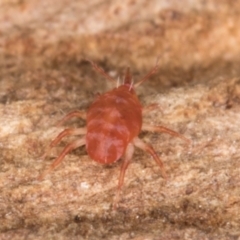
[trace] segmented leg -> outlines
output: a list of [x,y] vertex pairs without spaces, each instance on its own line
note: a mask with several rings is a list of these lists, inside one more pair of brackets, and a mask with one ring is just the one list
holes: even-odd
[[90,62],[95,71],[99,72],[99,73],[107,79],[111,81],[116,82],[116,80],[109,75],[100,67],[95,63],[93,61],[86,59],[86,60]]
[[144,107],[142,111],[143,115],[145,115],[145,114],[154,110],[158,109],[162,112],[160,113],[163,113],[163,111],[159,104],[155,103],[153,103],[149,105]]
[[61,153],[54,161],[51,165],[49,169],[47,170],[42,174],[38,177],[38,180],[42,180],[46,175],[59,165],[67,154],[73,150],[77,148],[86,144],[86,141],[84,136],[83,138],[76,140],[71,143],[65,147]]
[[129,143],[126,149],[124,158],[122,163],[121,168],[119,179],[118,185],[117,192],[113,205],[113,208],[116,209],[118,202],[119,202],[121,190],[123,185],[124,181],[125,174],[128,167],[132,158],[134,151],[134,147],[132,143]]
[[156,73],[156,70],[157,72],[159,65],[158,67],[158,63],[159,59],[157,59],[155,66],[138,82],[134,84],[134,88],[136,88],[145,81],[149,79],[150,77],[151,76]]
[[57,125],[58,126],[62,125],[63,123],[74,117],[78,117],[84,119],[86,119],[86,112],[75,110],[77,111],[73,111],[64,116],[62,120],[59,121]]
[[62,139],[63,137],[73,135],[85,135],[87,131],[86,128],[79,128],[75,129],[66,129],[61,132],[50,144],[45,152],[41,157],[43,159],[48,155],[52,148],[58,144]]
[[151,145],[145,143],[140,139],[137,137],[136,136],[133,140],[133,144],[137,147],[143,150],[144,151],[148,152],[154,159],[159,166],[161,171],[162,176],[166,179],[167,177],[164,167],[163,163]]
[[192,143],[191,142],[191,141],[182,135],[177,132],[174,131],[168,128],[161,126],[154,126],[147,124],[143,124],[142,129],[144,131],[156,132],[160,132],[167,133],[175,137],[181,138],[183,140],[188,144]]

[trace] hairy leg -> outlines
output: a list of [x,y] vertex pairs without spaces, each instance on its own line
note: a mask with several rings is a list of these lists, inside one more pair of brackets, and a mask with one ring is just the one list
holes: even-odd
[[124,158],[122,163],[121,168],[118,184],[117,193],[113,204],[113,208],[116,209],[118,202],[119,202],[121,190],[123,185],[124,181],[125,174],[128,167],[132,158],[134,151],[134,147],[132,143],[129,143],[126,149]]
[[150,76],[151,76],[156,73],[156,70],[157,72],[159,66],[158,65],[159,58],[158,57],[155,65],[143,78],[136,83],[134,84],[134,88],[136,88],[141,84],[150,78]]
[[157,109],[159,109],[163,115],[163,111],[160,105],[156,103],[153,103],[149,105],[144,107],[143,108],[142,112],[144,116],[146,113],[147,113]]
[[115,82],[117,81],[108,74],[100,67],[95,63],[93,61],[86,59],[89,63],[90,62],[95,71],[99,72],[99,73],[107,79],[111,81]]
[[160,132],[167,133],[175,137],[181,138],[183,140],[188,144],[192,143],[190,142],[192,141],[188,139],[179,133],[172,130],[168,128],[161,126],[154,126],[147,124],[143,124],[142,129],[144,131],[156,132]]
[[77,148],[86,144],[86,141],[84,136],[83,138],[79,139],[76,140],[71,143],[65,147],[61,153],[54,161],[50,166],[51,167],[38,177],[38,180],[42,180],[46,175],[59,165],[67,154],[73,150]]
[[73,111],[64,116],[58,123],[57,126],[60,126],[65,122],[74,117],[78,117],[84,119],[86,119],[86,112],[82,111],[74,110],[76,111]]
[[75,129],[66,129],[61,132],[50,144],[43,155],[40,157],[44,159],[49,153],[53,147],[57,145],[62,139],[63,138],[66,136],[75,135],[85,135],[87,130],[85,129],[87,128],[79,128]]
[[147,144],[137,137],[136,136],[133,140],[133,144],[137,147],[143,150],[144,151],[149,153],[154,159],[160,168],[162,176],[163,176],[163,178],[167,179],[167,175],[166,174],[163,163],[151,145]]

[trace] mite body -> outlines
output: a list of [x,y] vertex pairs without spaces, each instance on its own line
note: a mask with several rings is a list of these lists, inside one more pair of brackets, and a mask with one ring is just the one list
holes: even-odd
[[112,163],[120,159],[124,154],[129,143],[131,143],[136,136],[140,133],[142,125],[142,107],[135,94],[133,88],[126,84],[112,90],[98,97],[97,98],[90,107],[87,113],[87,121],[86,148],[89,155],[92,159],[100,163]]
[[[163,177],[166,178],[166,174],[162,162],[151,145],[145,143],[137,137],[141,131],[164,132],[176,137],[178,137],[189,143],[190,141],[182,135],[172,130],[162,126],[154,126],[146,124],[142,124],[142,115],[143,113],[158,107],[155,103],[145,108],[143,108],[135,92],[135,88],[148,79],[153,74],[157,71],[157,63],[147,75],[134,85],[133,85],[131,75],[128,68],[125,75],[124,83],[118,87],[97,97],[90,106],[87,112],[75,111],[69,113],[60,121],[59,125],[74,117],[78,117],[86,119],[86,127],[82,128],[72,129],[69,128],[62,131],[51,143],[44,155],[45,157],[50,150],[60,142],[62,138],[68,135],[82,135],[82,136],[65,147],[62,152],[51,165],[49,169],[42,174],[39,178],[41,179],[49,172],[61,163],[66,154],[75,149],[81,146],[86,145],[87,152],[91,159],[102,164],[110,164],[117,161],[121,158],[123,158],[118,185],[118,189],[115,204],[118,202],[120,191],[124,181],[124,176],[127,168],[132,158],[134,152],[134,148],[137,147],[149,153],[154,159],[159,166]],[[102,68],[98,67],[95,63],[91,62],[94,69],[110,80],[116,81],[106,73]]]

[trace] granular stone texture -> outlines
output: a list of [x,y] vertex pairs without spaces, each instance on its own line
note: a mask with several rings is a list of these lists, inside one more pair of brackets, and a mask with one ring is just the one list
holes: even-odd
[[[203,1],[176,0],[150,1],[143,0],[105,1],[94,0],[89,3],[85,1],[48,0],[8,1],[0,0],[0,239],[132,239],[136,240],[157,239],[240,239],[240,85],[240,1],[215,0]],[[116,86],[94,71],[87,60],[93,60],[114,78],[122,78],[125,68],[130,66],[135,82],[149,71],[159,58],[159,71],[136,90],[143,107],[156,102],[159,108],[147,113],[143,120],[149,124],[165,126],[179,132],[191,140],[192,144],[188,146],[180,139],[168,135],[142,132],[140,138],[152,144],[165,165],[168,179],[163,179],[155,162],[148,154],[137,149],[127,171],[119,205],[115,212],[112,207],[120,171],[121,161],[111,165],[100,165],[89,158],[84,147],[75,150],[66,156],[61,164],[41,181],[37,180],[41,173],[48,168],[64,147],[77,137],[65,137],[44,160],[40,157],[50,143],[64,128],[85,126],[84,120],[75,119],[58,128],[55,124],[67,113],[75,109],[86,110],[96,94],[105,92]]]

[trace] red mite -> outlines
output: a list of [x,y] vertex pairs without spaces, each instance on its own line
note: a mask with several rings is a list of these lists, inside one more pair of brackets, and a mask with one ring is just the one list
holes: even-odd
[[[116,88],[96,97],[94,101],[90,106],[86,113],[81,111],[74,111],[69,113],[62,119],[58,125],[74,117],[86,119],[86,127],[73,129],[68,128],[62,131],[51,143],[44,156],[46,156],[52,147],[56,146],[60,142],[63,137],[71,135],[82,135],[82,137],[67,145],[51,165],[50,168],[39,177],[40,180],[49,172],[61,163],[66,154],[75,149],[86,144],[86,149],[88,154],[93,160],[102,164],[111,164],[123,157],[118,185],[118,190],[116,200],[117,204],[120,192],[123,185],[125,173],[132,159],[135,146],[149,153],[154,159],[159,166],[163,177],[166,178],[164,167],[162,162],[151,145],[145,143],[137,137],[141,131],[163,132],[182,139],[189,143],[191,142],[182,135],[172,130],[162,126],[154,126],[147,124],[142,124],[142,114],[158,107],[156,103],[143,108],[135,92],[135,88],[145,81],[157,71],[158,65],[156,64],[145,77],[133,85],[132,78],[128,68],[126,72],[123,84]],[[116,81],[94,63],[90,61],[94,69],[111,81]]]

